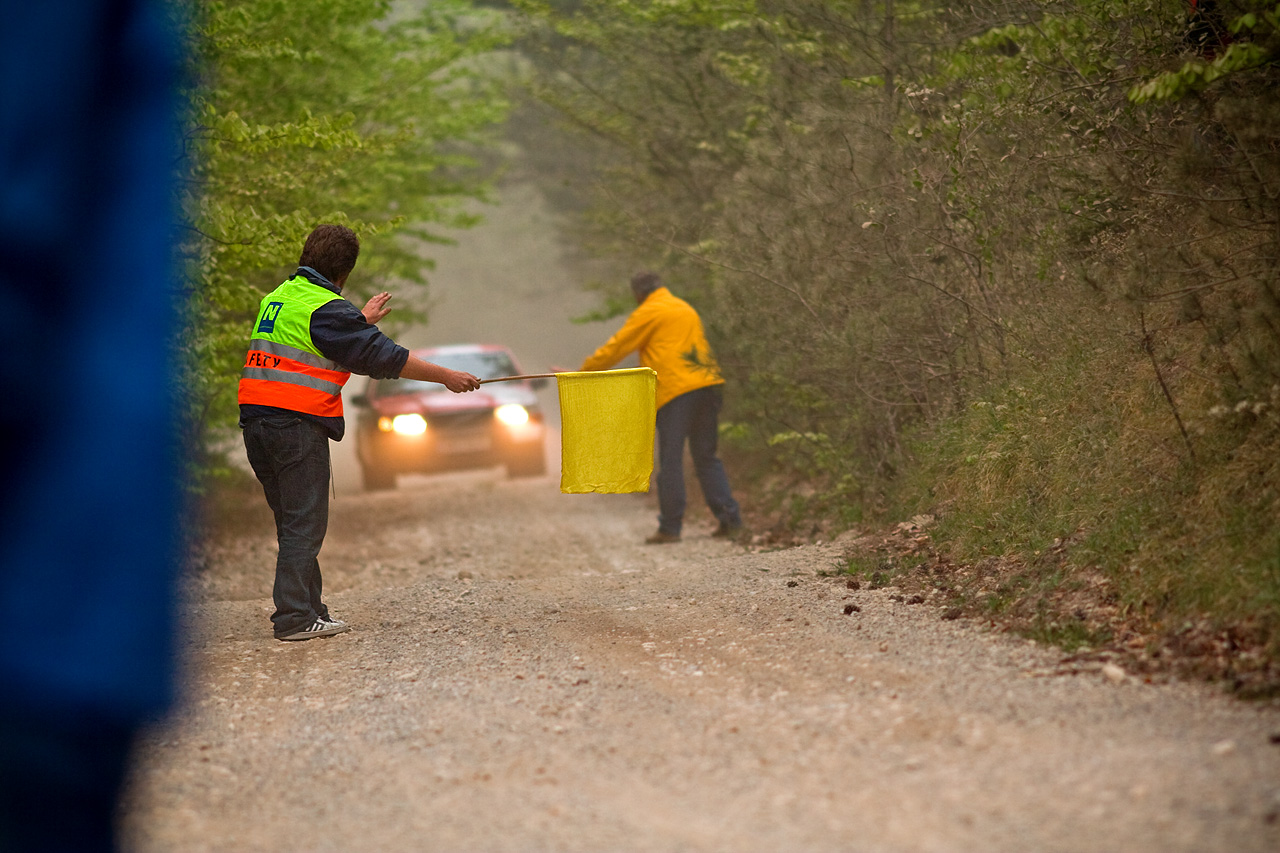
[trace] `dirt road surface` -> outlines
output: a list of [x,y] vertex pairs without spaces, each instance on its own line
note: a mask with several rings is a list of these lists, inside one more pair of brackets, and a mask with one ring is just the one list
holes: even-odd
[[[1236,703],[1201,684],[1149,684],[1115,671],[1065,674],[1060,654],[971,623],[942,620],[939,607],[893,600],[894,589],[853,591],[831,576],[844,548],[835,542],[761,554],[709,537],[710,518],[696,502],[682,544],[642,546],[656,522],[652,496],[565,496],[558,493],[554,436],[551,475],[510,482],[498,470],[405,480],[397,492],[362,495],[350,441],[334,446],[336,497],[322,562],[328,602],[354,629],[348,634],[291,645],[273,640],[268,622],[275,541],[261,495],[250,496],[244,519],[209,543],[184,605],[185,694],[176,713],[142,740],[123,812],[123,838],[128,851],[1178,851],[1280,850],[1280,706]],[[530,370],[576,364],[613,329],[566,323],[591,306],[558,253],[548,211],[527,187],[507,187],[504,207],[459,249],[439,254],[432,325],[409,344],[491,341],[511,344]]]
[[126,849],[140,851],[937,850],[1280,850],[1280,710],[1230,700],[1204,684],[1149,684],[1096,672],[1054,675],[1061,654],[961,621],[944,621],[937,607],[893,601],[893,589],[853,591],[824,573],[836,566],[839,542],[757,554],[709,536],[711,522],[700,516],[679,545],[644,546],[654,519],[650,496],[560,496],[555,477],[511,482],[495,471],[410,480],[394,493],[338,498],[323,561],[330,607],[355,627],[349,634],[291,645],[271,639],[267,591],[275,541],[265,515],[212,544],[203,583],[192,592],[189,693],[181,711],[144,741],[125,814]]

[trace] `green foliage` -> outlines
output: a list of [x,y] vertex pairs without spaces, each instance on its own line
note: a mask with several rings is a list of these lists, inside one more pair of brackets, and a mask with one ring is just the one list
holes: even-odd
[[580,324],[608,321],[628,313],[635,308],[634,299],[619,293],[612,292],[603,284],[598,287],[603,294],[603,306],[578,317],[570,318],[572,322]]
[[484,187],[466,155],[506,110],[498,83],[478,71],[474,59],[505,41],[496,19],[476,14],[466,2],[432,0],[414,12],[382,0],[323,0],[300,5],[272,0],[220,0],[202,4],[190,39],[195,86],[190,93],[186,141],[188,181],[183,201],[186,235],[182,248],[189,291],[187,330],[181,352],[192,447],[204,451],[197,464],[205,474],[218,471],[223,437],[234,425],[235,391],[247,330],[262,295],[292,270],[306,234],[319,222],[337,222],[354,228],[362,239],[361,260],[347,290],[353,302],[395,283],[401,318],[412,317],[423,296],[405,292],[404,284],[424,282],[421,243],[441,240],[435,228],[471,224],[459,202],[484,195]]
[[1152,101],[1175,101],[1199,92],[1229,77],[1264,70],[1280,61],[1280,5],[1273,5],[1274,0],[1245,0],[1234,4],[1223,4],[1236,7],[1230,21],[1214,21],[1218,29],[1215,40],[1239,39],[1227,45],[1221,54],[1188,60],[1176,71],[1168,71],[1130,89],[1128,98],[1137,103]]
[[[773,504],[787,522],[814,515],[849,518],[893,508],[940,513],[939,538],[969,556],[1023,554],[1029,581],[1007,585],[992,606],[1048,599],[1095,572],[1114,587],[1121,607],[1157,622],[1203,614],[1251,626],[1278,643],[1276,432],[1270,418],[1280,380],[1280,79],[1275,0],[1230,0],[1192,14],[1184,0],[982,0],[957,6],[940,2],[588,0],[565,9],[527,2],[523,42],[538,59],[537,92],[576,126],[615,146],[594,213],[600,250],[663,267],[669,282],[700,309],[728,379],[736,448],[770,461]],[[1103,627],[1070,625],[1047,608],[1037,630],[1073,643]],[[1041,566],[1042,553],[1072,542],[1064,565]]]
[[1138,103],[1149,101],[1173,101],[1202,90],[1222,78],[1235,73],[1262,67],[1273,59],[1266,50],[1256,44],[1247,43],[1230,45],[1223,54],[1210,61],[1188,61],[1178,71],[1161,74],[1149,82],[1136,87],[1130,91],[1130,99]]

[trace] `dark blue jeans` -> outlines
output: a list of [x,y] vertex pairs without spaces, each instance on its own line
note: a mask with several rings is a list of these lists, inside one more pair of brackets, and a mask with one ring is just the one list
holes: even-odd
[[686,504],[683,465],[684,447],[687,442],[704,498],[712,513],[721,523],[731,526],[741,526],[740,508],[733,497],[723,465],[717,456],[718,432],[718,417],[722,402],[722,387],[716,384],[677,396],[658,409],[656,417],[659,453],[659,472],[657,480],[660,511],[659,530],[670,535],[680,535]]
[[267,502],[274,515],[278,541],[278,552],[273,597],[276,609],[271,617],[276,637],[284,636],[307,627],[318,618],[328,618],[328,609],[321,601],[322,583],[318,559],[327,528],[330,473],[328,434],[322,426],[299,416],[270,416],[248,420],[244,427],[244,439],[249,462],[262,485]]

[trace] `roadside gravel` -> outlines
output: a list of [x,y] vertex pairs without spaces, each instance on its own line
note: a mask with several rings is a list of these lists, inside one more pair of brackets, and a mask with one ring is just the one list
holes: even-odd
[[844,550],[838,542],[756,553],[711,537],[709,520],[692,521],[683,543],[656,547],[639,544],[655,523],[651,496],[562,496],[553,478],[510,482],[496,471],[409,481],[390,494],[338,496],[322,563],[330,608],[355,627],[349,634],[292,645],[273,641],[268,620],[274,541],[265,507],[247,509],[241,522],[209,543],[184,605],[202,630],[185,645],[186,689],[181,708],[142,740],[122,817],[126,851],[277,851],[806,850],[924,851],[1061,850],[1280,850],[1280,705],[1239,703],[1200,683],[1150,684],[1115,670],[1060,675],[1061,654],[962,620],[943,620],[939,607],[894,600],[895,589],[853,591],[828,575]]

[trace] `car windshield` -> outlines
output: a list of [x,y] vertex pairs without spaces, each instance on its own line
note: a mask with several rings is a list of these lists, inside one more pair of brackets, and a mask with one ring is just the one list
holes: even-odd
[[[516,375],[516,370],[509,355],[502,351],[467,351],[463,352],[442,352],[431,355],[426,361],[451,369],[471,373],[484,380]],[[442,386],[438,384],[419,380],[401,378],[377,381],[373,396],[384,397],[428,391],[439,391]]]

